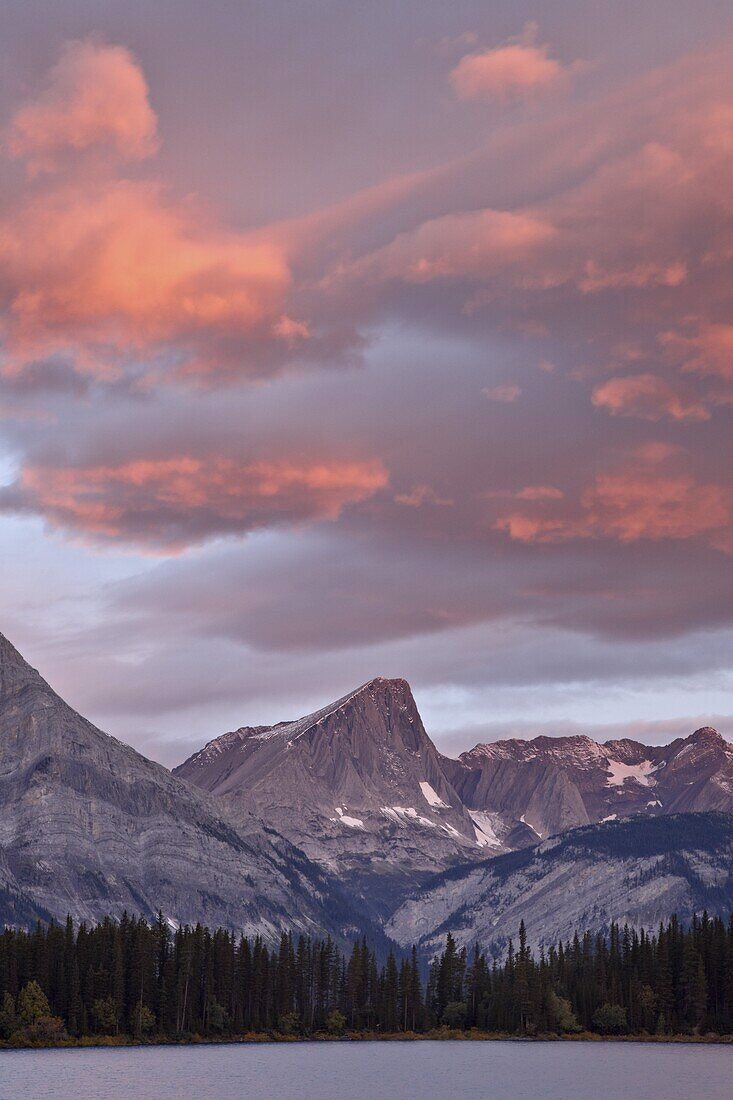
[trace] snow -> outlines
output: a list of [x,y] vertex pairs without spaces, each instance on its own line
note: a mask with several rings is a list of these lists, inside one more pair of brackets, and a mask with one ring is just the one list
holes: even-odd
[[335,810],[341,823],[352,828],[364,829],[364,825],[363,820],[345,814],[344,809],[340,807],[336,807]]
[[617,820],[617,816],[615,813],[607,816],[601,819],[601,823],[610,821]]
[[483,811],[478,811],[468,810],[469,814],[473,822],[477,845],[481,847],[499,848],[502,847],[501,843],[494,829],[494,823],[490,814]]
[[607,771],[611,774],[606,782],[606,786],[621,786],[629,779],[634,780],[645,787],[650,785],[650,774],[657,768],[652,761],[643,761],[638,764],[625,764],[619,761],[608,759],[607,764]]
[[449,808],[446,803],[445,804],[429,783],[425,781],[421,781],[419,784],[423,796],[430,806],[437,808],[441,808],[445,809]]
[[398,806],[388,807],[382,806],[381,811],[385,816],[399,824],[404,824],[408,822],[416,823],[424,826],[437,827],[435,822],[418,814],[417,810],[411,807],[402,807]]

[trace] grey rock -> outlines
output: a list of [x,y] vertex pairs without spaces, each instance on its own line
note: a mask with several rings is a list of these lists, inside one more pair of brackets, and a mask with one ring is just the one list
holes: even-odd
[[0,634],[0,916],[19,923],[50,914],[62,920],[68,912],[77,920],[95,920],[127,910],[151,917],[161,908],[174,923],[202,921],[274,939],[282,927],[316,933],[331,931],[340,936],[364,930],[362,918],[353,912],[338,885],[278,834],[245,816],[235,825],[209,796],[95,727],[69,707]]
[[[448,775],[467,807],[497,814],[505,833],[522,823],[530,826],[536,840],[590,823],[642,814],[652,815],[713,810],[733,812],[733,747],[715,730],[705,727],[668,745],[650,747],[626,738],[599,744],[586,737],[538,737],[532,740],[512,740],[480,745],[447,765]],[[515,835],[510,846],[517,847],[527,839]]]
[[606,931],[612,921],[651,931],[674,913],[684,922],[703,910],[727,916],[733,905],[733,816],[725,814],[701,813],[630,819],[582,828],[527,849],[490,859],[479,866],[452,870],[441,874],[397,910],[385,928],[388,934],[404,947],[416,943],[427,957],[439,951],[449,930],[461,946],[480,944],[496,956],[505,954],[510,937],[516,939],[520,920],[524,920],[530,942],[538,949],[573,937],[574,933]]
[[314,714],[271,727],[246,727],[216,738],[173,772],[219,797],[238,819],[251,814],[271,825],[329,871],[337,873],[370,912],[384,915],[408,889],[437,869],[482,856],[476,826],[446,774],[445,761],[426,733],[407,682],[376,678]]

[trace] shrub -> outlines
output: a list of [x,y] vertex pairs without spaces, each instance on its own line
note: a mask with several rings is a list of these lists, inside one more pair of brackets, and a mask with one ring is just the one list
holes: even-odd
[[69,1039],[62,1018],[46,1015],[40,1017],[20,1030],[15,1032],[10,1041],[17,1045],[37,1045],[42,1046],[57,1045]]
[[334,1034],[342,1034],[346,1025],[346,1018],[343,1013],[336,1009],[329,1014],[326,1020],[326,1026],[329,1033]]
[[42,989],[36,981],[32,980],[26,984],[19,994],[17,1006],[17,1013],[19,1021],[23,1026],[34,1024],[42,1017],[50,1017],[50,1008],[48,1000]]
[[593,1017],[594,1028],[602,1034],[622,1034],[628,1030],[628,1023],[625,1009],[621,1005],[606,1003],[597,1009]]
[[92,1011],[97,1031],[103,1034],[116,1034],[118,1030],[118,1010],[116,1002],[112,997],[93,1001]]

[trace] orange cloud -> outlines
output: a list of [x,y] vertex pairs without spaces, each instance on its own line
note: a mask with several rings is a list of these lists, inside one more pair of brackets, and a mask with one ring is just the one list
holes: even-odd
[[710,413],[704,402],[691,397],[686,397],[677,392],[674,387],[661,377],[650,373],[615,377],[593,389],[592,404],[607,409],[613,415],[631,416],[654,421],[666,418],[676,421],[700,421],[709,419]]
[[50,169],[56,166],[59,155],[67,150],[83,151],[95,146],[109,146],[124,158],[139,159],[148,156],[156,150],[156,117],[150,105],[147,82],[139,66],[128,50],[120,46],[105,45],[91,38],[66,43],[59,60],[50,72],[46,87],[37,98],[20,108],[12,119],[7,144],[13,156],[27,159],[32,169]]
[[536,28],[530,24],[520,40],[512,40],[501,46],[470,53],[464,56],[450,74],[450,80],[456,95],[461,99],[495,99],[530,98],[538,94],[556,91],[568,85],[572,70],[549,56],[549,45],[535,45]]
[[425,222],[416,229],[399,235],[388,245],[357,262],[349,268],[350,273],[378,280],[396,278],[415,283],[470,276],[481,278],[500,272],[530,258],[542,246],[556,235],[553,227],[532,214],[486,209],[469,213],[445,215]]
[[0,213],[0,295],[4,348],[0,371],[12,379],[45,361],[70,363],[78,374],[106,380],[125,378],[140,386],[183,378],[207,382],[216,376],[251,377],[277,370],[291,350],[309,338],[309,324],[288,314],[286,297],[292,281],[283,242],[261,230],[255,233],[236,232],[216,226],[193,200],[176,201],[160,180],[119,178],[117,161],[90,164],[81,154],[95,146],[110,146],[122,157],[143,157],[155,150],[155,120],[142,71],[126,49],[89,40],[67,44],[43,94],[16,112],[9,134],[12,153],[48,168],[63,151],[65,174],[42,178]]
[[16,485],[4,490],[0,500],[3,509],[41,513],[51,525],[92,540],[112,540],[155,549],[174,551],[224,533],[242,534],[264,526],[336,518],[347,505],[366,500],[388,484],[388,474],[379,460],[270,461],[246,462],[215,454],[204,457],[183,454],[163,459],[138,459],[117,465],[55,467],[47,465],[25,466]]
[[619,469],[600,473],[582,494],[575,508],[564,506],[557,510],[537,497],[537,506],[529,510],[515,510],[498,517],[494,527],[508,533],[511,538],[523,542],[554,543],[580,539],[608,539],[624,543],[642,540],[678,540],[701,538],[709,545],[733,553],[733,492],[728,486],[711,482],[702,482],[669,461],[678,453],[664,446],[647,448],[633,456]]
[[192,204],[174,204],[159,183],[122,180],[52,189],[31,200],[1,225],[0,277],[8,295],[6,303],[6,347],[10,360],[5,372],[19,371],[27,361],[64,352],[75,361],[78,371],[100,377],[116,377],[132,357],[173,352],[179,369],[199,373],[230,367],[226,355],[241,353],[236,367],[245,374],[249,371],[242,339],[259,326],[267,331],[279,318],[290,275],[281,252],[263,240],[210,228]]

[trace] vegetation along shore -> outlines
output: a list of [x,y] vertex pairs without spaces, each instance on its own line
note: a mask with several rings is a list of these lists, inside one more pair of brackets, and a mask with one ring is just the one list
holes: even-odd
[[398,1040],[595,1039],[702,1042],[733,1042],[733,921],[701,915],[685,927],[674,917],[652,934],[612,925],[606,934],[577,934],[570,940],[533,953],[522,924],[515,944],[508,941],[500,956],[490,957],[478,946],[459,948],[449,932],[442,952],[431,961],[422,960],[415,949],[399,958],[393,951],[381,959],[363,939],[345,951],[330,938],[315,939],[284,933],[274,945],[201,926],[172,928],[161,914],[155,923],[127,916],[93,926],[51,923],[28,931],[7,928],[0,936],[0,1046],[9,1047],[124,1045],[135,1043]]

